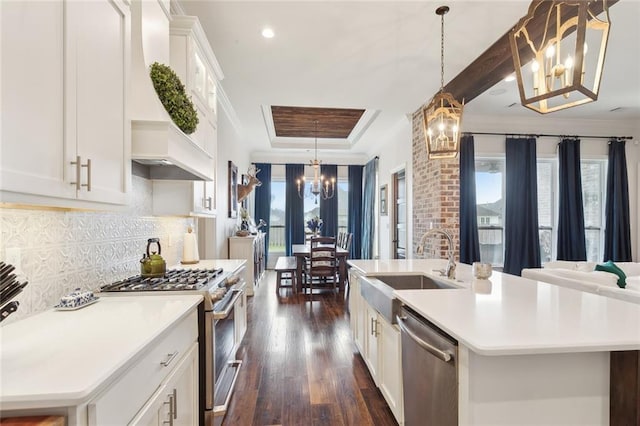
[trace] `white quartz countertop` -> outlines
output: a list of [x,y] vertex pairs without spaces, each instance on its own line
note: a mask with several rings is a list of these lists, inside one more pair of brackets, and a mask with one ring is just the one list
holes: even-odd
[[0,409],[9,409],[21,407],[52,407],[77,405],[90,398],[107,382],[126,369],[134,356],[154,342],[170,326],[188,315],[203,300],[201,295],[172,295],[152,297],[120,297],[100,298],[98,302],[75,311],[62,311],[50,310],[0,327]]
[[[456,284],[462,289],[412,290],[394,290],[395,297],[475,352],[482,355],[495,355],[580,352],[625,350],[640,350],[640,305],[599,295],[523,278],[494,271],[489,280],[473,280],[470,265],[457,264]],[[452,282],[432,271],[446,266],[446,261],[438,260],[348,260],[352,266],[365,276],[380,275],[417,274],[425,273],[441,280]]]

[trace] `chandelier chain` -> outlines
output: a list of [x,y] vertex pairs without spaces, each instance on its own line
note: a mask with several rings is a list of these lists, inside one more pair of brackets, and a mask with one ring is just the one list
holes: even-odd
[[442,14],[441,17],[441,71],[441,87],[440,91],[443,92],[444,90],[444,14]]

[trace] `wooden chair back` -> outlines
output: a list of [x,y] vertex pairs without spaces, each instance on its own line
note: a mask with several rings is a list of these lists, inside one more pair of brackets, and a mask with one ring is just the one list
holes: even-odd
[[309,261],[309,275],[312,277],[335,277],[337,273],[338,265],[336,254],[337,248],[336,238],[332,237],[313,237],[311,241]]

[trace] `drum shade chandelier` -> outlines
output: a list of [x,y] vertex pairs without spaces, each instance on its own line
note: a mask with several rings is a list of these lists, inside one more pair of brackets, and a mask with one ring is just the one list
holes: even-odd
[[460,132],[464,102],[461,103],[456,100],[451,93],[444,92],[444,16],[449,10],[449,6],[441,6],[436,9],[435,13],[441,17],[441,84],[440,91],[433,97],[428,105],[423,109],[424,127],[428,158],[433,159],[454,158],[457,156],[459,149]]
[[[610,25],[608,8],[605,0],[591,1],[579,1],[535,0],[530,4],[528,12],[513,29],[509,36],[515,71],[522,105],[543,114],[568,108],[597,100],[602,73]],[[593,5],[602,1],[602,16],[596,16]]]
[[[310,186],[310,192],[315,198],[315,203],[318,204],[318,197],[320,196],[325,200],[332,198],[335,194],[335,177],[333,177],[329,180],[324,178],[324,176],[320,174],[320,168],[321,162],[317,158],[317,147],[318,121],[314,120],[315,130],[315,152],[314,159],[310,161],[310,165],[313,169],[314,178]],[[299,197],[303,199],[305,195],[306,179],[304,175],[296,181]]]

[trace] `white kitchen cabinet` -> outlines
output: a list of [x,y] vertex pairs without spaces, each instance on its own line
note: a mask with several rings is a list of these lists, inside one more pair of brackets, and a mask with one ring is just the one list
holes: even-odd
[[265,258],[264,254],[265,234],[259,231],[256,235],[251,235],[244,237],[229,237],[228,246],[229,259],[240,259],[247,260],[245,271],[245,280],[247,284],[246,293],[249,297],[254,295],[255,289],[259,284],[265,272]]
[[379,338],[379,324],[377,311],[376,311],[365,302],[363,305],[363,309],[365,313],[365,326],[368,328],[365,336],[365,352],[363,356],[373,378],[377,385],[379,385],[379,347],[380,343]]
[[189,426],[198,424],[198,347],[196,342],[183,357],[166,380],[158,389],[139,412],[130,424],[145,426],[156,426],[166,424],[172,424],[176,426]]
[[351,268],[350,275],[350,284],[352,288],[349,295],[350,323],[355,342],[365,362],[374,381],[380,390],[400,426],[404,423],[403,406],[402,371],[401,344],[401,337],[398,327],[389,323],[385,317],[380,314],[372,307],[367,302],[362,296],[360,290],[360,280],[364,279]]
[[216,214],[214,189],[216,183],[212,181],[184,181],[162,180],[153,180],[153,211],[154,215],[197,216],[204,217],[214,217]]
[[153,191],[153,215],[168,215],[214,217],[216,213],[215,191],[216,183],[215,159],[217,154],[217,82],[224,77],[197,17],[185,16],[173,16],[170,26],[170,64],[185,86],[187,93],[191,98],[199,119],[195,132],[188,137],[200,149],[206,153],[208,166],[203,171],[210,180],[206,181],[175,181],[155,180]]
[[377,325],[378,339],[378,353],[379,363],[378,374],[379,378],[378,385],[380,390],[399,424],[403,424],[403,393],[401,351],[401,337],[399,329],[395,326],[387,322],[384,317],[378,315]]
[[123,2],[102,0],[90,2],[3,2],[0,8],[2,16],[2,129],[3,153],[0,167],[3,201],[32,203],[42,205],[69,206],[86,205],[77,202],[126,204],[130,183],[130,125],[126,108],[128,91],[130,28],[129,6]]
[[[88,426],[95,426],[111,424],[150,424],[159,412],[161,421],[166,420],[165,404],[169,399],[166,394],[172,394],[171,414],[177,412],[175,404],[179,404],[178,412],[188,419],[198,418],[198,368],[197,313],[194,309],[187,317],[167,331],[167,335],[145,352],[141,359],[102,393],[87,405]],[[179,395],[173,397],[174,388]],[[180,424],[188,425],[193,423],[185,422]]]
[[364,354],[365,346],[365,337],[366,333],[365,324],[365,318],[366,312],[362,307],[364,302],[360,292],[360,286],[359,275],[350,270],[349,284],[351,288],[349,294],[350,321],[351,325],[352,333],[354,337],[356,345],[360,352]]
[[221,69],[197,17],[189,16],[174,16],[170,25],[170,38],[171,66],[184,83],[187,91],[191,97],[198,114],[199,122],[197,129],[191,137],[202,149],[212,155],[216,155],[217,145],[217,82],[223,78]]

